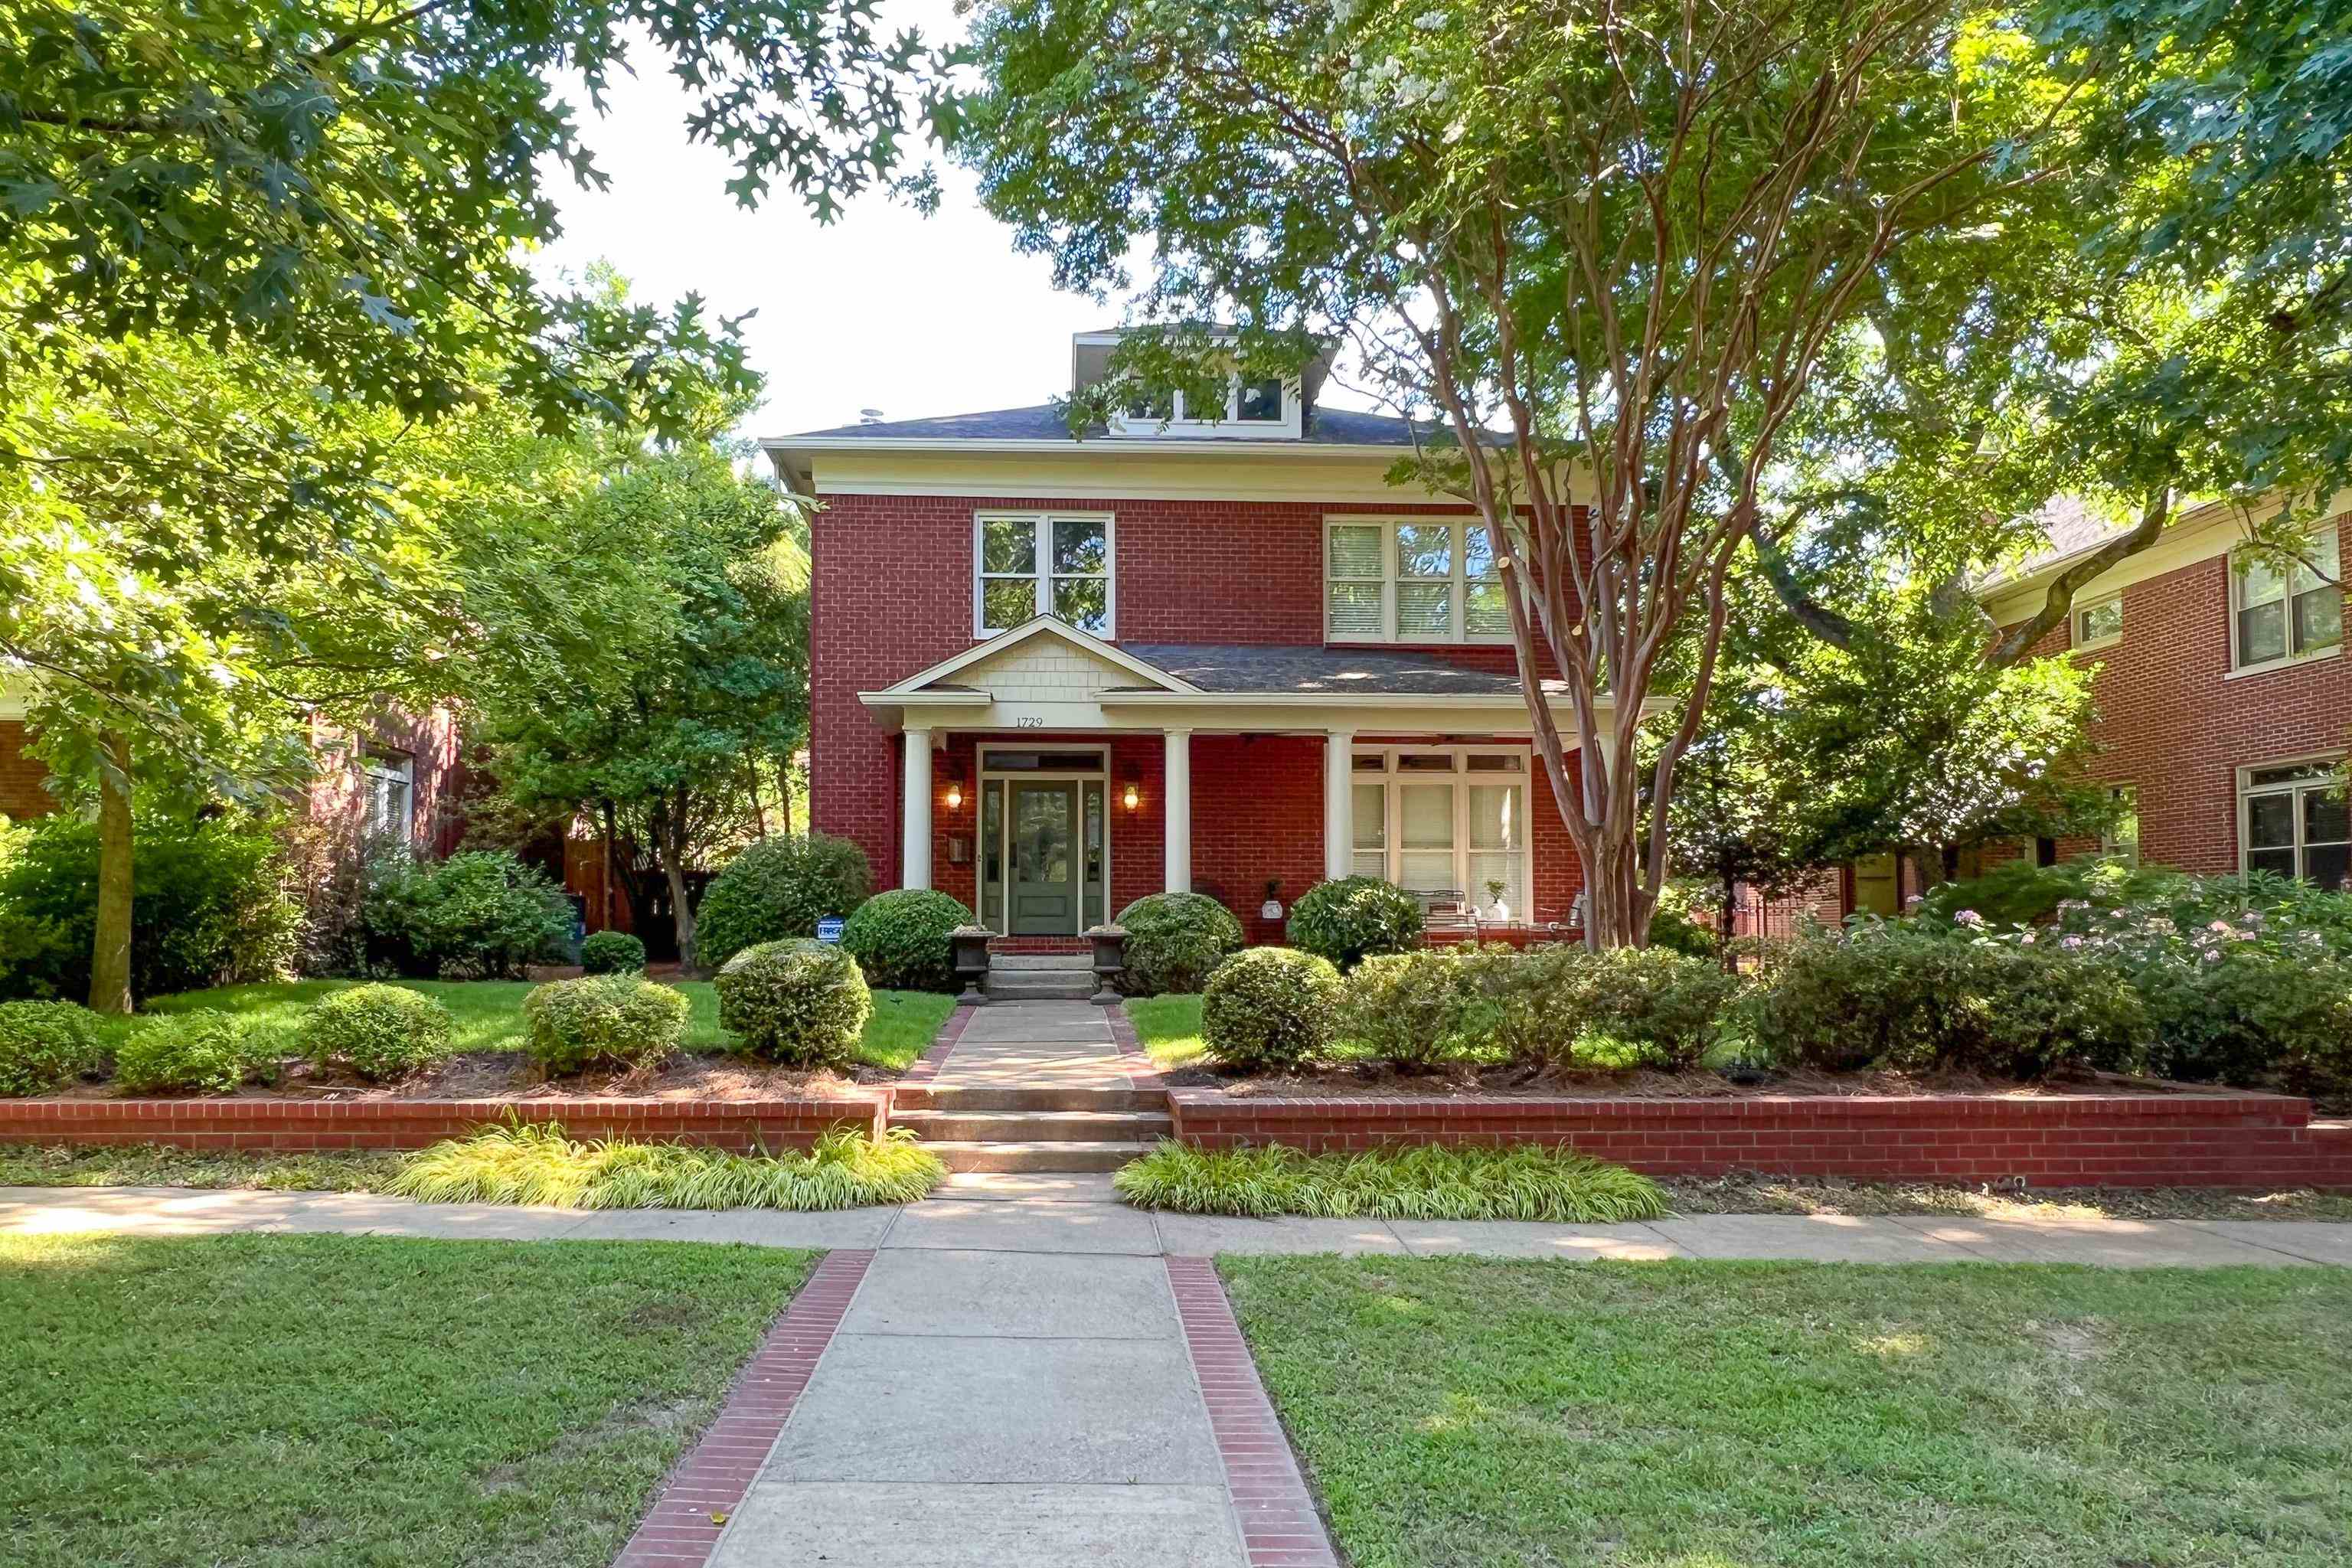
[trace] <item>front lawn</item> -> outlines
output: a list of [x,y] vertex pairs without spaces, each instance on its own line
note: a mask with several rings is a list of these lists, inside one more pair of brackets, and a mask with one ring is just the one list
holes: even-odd
[[[522,1000],[534,987],[528,982],[487,981],[459,982],[404,980],[395,984],[438,998],[452,1012],[454,1048],[460,1053],[520,1050],[523,1037]],[[313,979],[289,983],[236,985],[152,998],[143,1010],[154,1013],[223,1011],[256,1020],[257,1027],[287,1041],[289,1053],[304,1011],[320,998],[356,981]],[[930,993],[877,990],[873,993],[874,1010],[861,1038],[857,1058],[864,1064],[887,1071],[901,1071],[919,1058],[953,1009],[953,998]],[[693,1005],[684,1046],[690,1052],[716,1053],[730,1048],[736,1037],[719,1026],[716,992],[709,981],[673,982]]]
[[1169,994],[1156,996],[1129,998],[1123,1005],[1139,1039],[1156,1068],[1164,1070],[1192,1064],[1204,1054],[1205,1047],[1202,1036],[1202,996],[1198,994]]
[[2352,1315],[2352,1272],[2332,1268],[2127,1271],[2022,1265],[1871,1267],[1748,1263],[1517,1263],[1454,1258],[1225,1258],[1219,1266],[1270,1391],[1327,1503],[1341,1548],[1360,1568],[1607,1563],[1612,1568],[1762,1568],[1765,1564],[1999,1568],[2310,1564],[2352,1561],[2352,1364],[2343,1337]]
[[0,1383],[0,1423],[12,1458],[0,1468],[0,1519],[8,1563],[260,1568],[418,1568],[492,1563],[513,1568],[605,1564],[628,1536],[666,1470],[711,1416],[734,1373],[813,1265],[810,1252],[653,1243],[506,1243],[320,1236],[160,1239],[66,1236],[0,1239],[0,1311],[11,1374]]

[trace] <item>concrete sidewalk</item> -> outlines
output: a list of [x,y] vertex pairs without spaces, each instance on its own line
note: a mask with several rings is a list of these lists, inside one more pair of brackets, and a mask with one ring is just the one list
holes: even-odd
[[0,1188],[0,1236],[87,1231],[159,1236],[320,1231],[487,1239],[664,1239],[802,1247],[1129,1257],[1328,1253],[1576,1258],[1790,1258],[1851,1262],[2025,1261],[2121,1266],[2352,1264],[2352,1224],[2313,1222],[2115,1220],[2063,1221],[1712,1215],[1629,1225],[1565,1226],[1527,1223],[1222,1218],[1144,1213],[1115,1201],[1107,1175],[967,1172],[929,1199],[908,1205],[807,1214],[763,1210],[588,1212],[482,1205],[431,1205],[378,1195],[149,1188]]

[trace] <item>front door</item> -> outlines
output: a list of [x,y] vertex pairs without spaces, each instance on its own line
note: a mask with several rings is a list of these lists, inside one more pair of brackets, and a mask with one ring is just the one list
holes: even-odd
[[1080,858],[1078,840],[1078,784],[1073,782],[1013,782],[1011,786],[1010,907],[1009,932],[1015,935],[1069,934],[1079,931]]

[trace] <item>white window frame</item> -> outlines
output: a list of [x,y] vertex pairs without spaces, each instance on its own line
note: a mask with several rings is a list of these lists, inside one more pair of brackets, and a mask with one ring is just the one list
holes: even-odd
[[[989,581],[1020,581],[1024,574],[990,574],[984,570],[984,531],[991,522],[1028,522],[1034,527],[1034,570],[1026,575],[1034,585],[1032,617],[1051,613],[1053,574],[1051,563],[1052,524],[1057,521],[1099,522],[1104,528],[1106,563],[1101,578],[1105,584],[1106,616],[1102,628],[1078,628],[1107,641],[1115,638],[1117,621],[1117,533],[1115,513],[1071,510],[975,512],[972,526],[972,622],[974,640],[986,640],[1013,627],[988,626],[985,584]],[[1070,580],[1089,580],[1092,574],[1078,574]]]
[[[2229,628],[2228,633],[2232,675],[2256,673],[2339,657],[2343,638],[2314,650],[2298,651],[2293,647],[2295,628],[2293,602],[2299,596],[2294,582],[2297,573],[2307,569],[2294,566],[2287,573],[2282,599],[2285,652],[2280,657],[2256,661],[2245,660],[2241,639],[2241,616],[2246,575],[2241,565],[2242,552],[2233,550],[2227,558]],[[2331,522],[2311,531],[2305,553],[2315,562],[2339,563],[2337,524]]]
[[[403,842],[413,843],[415,836],[415,764],[414,755],[369,749],[362,753],[361,765],[364,832],[369,838],[397,836]],[[387,805],[387,790],[397,787],[402,805],[401,820],[393,823]]]
[[[2299,879],[2304,876],[2306,847],[2302,796],[2308,792],[2341,789],[2347,784],[2343,753],[2323,753],[2267,761],[2238,767],[2236,774],[2238,868],[2242,876],[2248,872],[2251,847],[2251,801],[2258,796],[2287,793],[2293,801],[2294,876]],[[2307,781],[2256,786],[2252,784],[2254,774],[2282,768],[2328,767],[2331,775]]]
[[[1239,417],[1240,391],[1244,378],[1238,369],[1227,373],[1226,388],[1222,413],[1205,419],[1190,413],[1182,388],[1170,388],[1171,416],[1166,420],[1133,416],[1122,408],[1112,413],[1108,426],[1114,434],[1129,439],[1175,436],[1194,437],[1211,434],[1225,437],[1303,437],[1303,393],[1297,377],[1282,377],[1282,411],[1280,419],[1244,421]],[[1271,376],[1251,376],[1250,380],[1271,380]]]
[[[1521,848],[1519,885],[1507,889],[1505,898],[1517,920],[1534,924],[1533,890],[1538,881],[1534,819],[1532,752],[1527,748],[1493,745],[1404,744],[1353,747],[1353,757],[1381,757],[1380,771],[1351,768],[1349,788],[1377,783],[1381,786],[1383,879],[1402,887],[1402,835],[1401,790],[1404,786],[1450,783],[1453,788],[1453,825],[1454,885],[1475,907],[1485,908],[1484,887],[1469,885],[1469,790],[1478,785],[1517,785],[1528,826]],[[1451,770],[1400,771],[1397,759],[1406,756],[1450,756]],[[1511,768],[1472,772],[1467,760],[1473,756],[1500,756],[1514,763]],[[1350,845],[1350,858],[1359,852]]]
[[[1481,517],[1458,514],[1406,516],[1327,514],[1323,528],[1324,636],[1327,643],[1358,645],[1401,644],[1407,646],[1511,646],[1510,634],[1470,634],[1467,629],[1466,531],[1487,526]],[[1401,580],[1397,538],[1400,527],[1430,527],[1443,525],[1451,527],[1451,635],[1440,637],[1421,633],[1402,637],[1397,628],[1398,587]],[[1371,579],[1333,577],[1331,535],[1337,528],[1372,526],[1382,528],[1381,607],[1381,630],[1376,634],[1339,633],[1331,625],[1331,587],[1338,583],[1366,584]],[[1508,576],[1501,568],[1499,552],[1489,552],[1496,564],[1493,580],[1509,593]]]
[[[2071,651],[2089,651],[2116,645],[2122,640],[2123,595],[2118,591],[2078,601],[2073,605],[2070,638]],[[2112,605],[2117,613],[2117,626],[2115,631],[2097,637],[2084,638],[2082,634],[2084,618],[2093,611],[2105,608]]]

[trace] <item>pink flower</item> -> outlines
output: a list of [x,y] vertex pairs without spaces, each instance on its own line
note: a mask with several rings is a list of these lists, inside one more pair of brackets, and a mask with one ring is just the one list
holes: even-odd
[[1953,919],[1957,924],[1972,928],[1980,927],[1984,924],[1982,917],[1974,910],[1963,910],[1957,912]]

